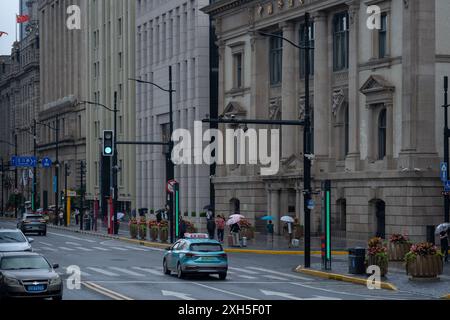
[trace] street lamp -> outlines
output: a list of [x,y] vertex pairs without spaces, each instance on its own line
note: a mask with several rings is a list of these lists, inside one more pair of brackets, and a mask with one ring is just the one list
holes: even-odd
[[[169,66],[169,89],[166,89],[152,82],[138,79],[129,78],[130,81],[134,81],[138,83],[144,84],[148,84],[152,85],[165,92],[169,93],[169,127],[170,135],[168,143],[168,151],[166,154],[166,177],[167,181],[174,180],[174,164],[171,158],[172,153],[174,144],[171,138],[174,130],[173,117],[173,94],[176,90],[173,90],[172,75],[172,66]],[[170,210],[169,218],[171,223],[170,224],[170,239],[173,244],[175,238],[174,233],[174,221],[173,216],[174,211],[172,207],[174,195],[167,190],[166,201],[166,207],[169,206]],[[156,142],[151,144],[157,144]]]
[[80,104],[85,104],[98,106],[102,107],[107,110],[114,113],[114,123],[113,127],[114,133],[114,138],[113,136],[114,142],[113,162],[112,179],[113,197],[114,227],[113,225],[114,234],[118,234],[117,223],[117,209],[118,187],[117,175],[118,169],[118,154],[116,145],[117,141],[117,114],[119,110],[117,108],[117,90],[114,93],[114,109],[112,109],[103,104],[95,102],[87,101],[80,101],[79,105]]

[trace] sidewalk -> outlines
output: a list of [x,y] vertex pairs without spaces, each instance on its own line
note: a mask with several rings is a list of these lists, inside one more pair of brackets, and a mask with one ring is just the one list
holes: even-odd
[[[444,264],[443,274],[436,280],[410,280],[408,275],[406,275],[405,262],[394,262],[390,261],[387,275],[380,280],[383,282],[383,289],[403,291],[417,294],[425,297],[442,298],[450,299],[450,263]],[[354,275],[348,273],[348,262],[345,257],[333,257],[332,266],[332,271],[323,271],[321,264],[317,263],[312,264],[309,270],[302,269],[301,267],[297,268],[297,272],[312,275],[318,277],[332,279],[356,284],[367,285],[366,283],[368,276],[364,275]]]

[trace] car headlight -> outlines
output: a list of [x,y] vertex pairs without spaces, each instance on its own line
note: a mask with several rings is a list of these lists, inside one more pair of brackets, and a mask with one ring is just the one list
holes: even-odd
[[50,285],[60,285],[61,283],[61,278],[59,277],[55,278],[54,278],[50,280]]
[[20,282],[16,279],[15,278],[11,278],[5,277],[4,279],[4,283],[9,286],[20,286]]

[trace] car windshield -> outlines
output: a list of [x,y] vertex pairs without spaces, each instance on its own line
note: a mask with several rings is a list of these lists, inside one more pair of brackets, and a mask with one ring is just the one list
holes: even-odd
[[197,244],[192,244],[190,248],[191,248],[191,251],[204,252],[220,252],[224,250],[220,244],[206,243],[199,243]]
[[39,220],[45,218],[41,215],[26,215],[25,218],[27,220]]
[[7,243],[16,243],[18,242],[22,243],[26,242],[26,240],[24,236],[21,233],[17,232],[0,232],[0,244]]
[[49,264],[43,257],[39,256],[13,256],[9,257],[2,257],[0,264],[0,269],[5,270],[17,270],[38,269],[47,269],[51,268]]

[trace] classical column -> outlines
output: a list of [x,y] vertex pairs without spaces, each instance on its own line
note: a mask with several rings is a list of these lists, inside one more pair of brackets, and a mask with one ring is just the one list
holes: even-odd
[[270,209],[270,213],[274,218],[273,222],[274,226],[274,232],[275,234],[279,234],[280,228],[280,217],[281,219],[280,212],[280,207],[279,209],[280,203],[280,197],[279,190],[271,189],[269,191],[271,199],[270,202],[271,205]]
[[390,102],[389,103],[385,103],[386,113],[386,121],[387,119],[386,128],[386,157],[389,163],[393,158],[393,147],[394,143],[393,136],[393,128],[394,124],[393,119],[393,104],[394,103]]
[[[285,41],[283,41],[282,70],[282,120],[293,120],[297,119],[296,104],[297,106],[296,97],[296,80],[298,75],[295,72],[295,66],[296,48]],[[284,126],[282,129],[282,159],[286,159],[295,153],[295,135],[296,131],[294,126]],[[297,37],[296,39],[294,24],[289,22],[281,23],[281,25],[283,32],[283,37],[295,43],[297,42]]]
[[[287,189],[283,188],[280,193],[280,206],[279,211],[280,209],[280,215],[277,220],[280,221],[280,219],[283,215],[284,216],[288,215],[289,209],[289,204],[288,206],[289,200],[289,189]],[[277,232],[281,233],[283,224],[282,223],[277,231]]]
[[327,17],[326,13],[319,11],[313,15],[314,19],[315,37],[314,62],[314,139],[315,143],[314,150],[316,156],[317,162],[316,170],[322,169],[327,172],[328,171],[327,160],[329,157],[329,134],[331,109],[330,102],[330,80],[329,76],[328,49],[328,30]]
[[403,52],[402,56],[403,78],[402,112],[401,116],[402,122],[402,146],[399,158],[399,166],[407,168],[424,168],[438,165],[438,157],[436,150],[435,131],[429,129],[435,127],[436,100],[435,96],[436,76],[435,60],[436,46],[436,30],[435,26],[436,16],[436,5],[434,0],[426,1],[411,0],[404,3],[403,8]]
[[359,82],[358,65],[359,57],[358,53],[359,47],[359,15],[360,1],[358,0],[347,1],[349,8],[349,60],[348,79],[349,95],[348,99],[349,105],[349,153],[346,162],[346,167],[352,171],[356,171],[359,169],[360,155],[360,129],[359,90]]

